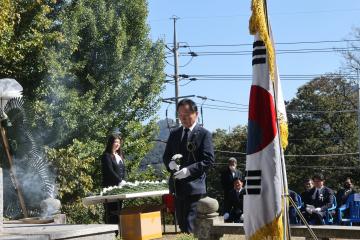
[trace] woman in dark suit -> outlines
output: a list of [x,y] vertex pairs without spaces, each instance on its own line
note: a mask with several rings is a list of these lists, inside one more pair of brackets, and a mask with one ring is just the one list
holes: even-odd
[[[102,171],[102,187],[118,186],[125,177],[125,170],[124,157],[121,148],[122,140],[120,136],[116,134],[113,134],[109,136],[106,147],[101,159]],[[117,202],[113,202],[104,204],[105,210],[105,223],[110,224],[119,224],[118,218],[118,214],[122,207],[122,200]]]

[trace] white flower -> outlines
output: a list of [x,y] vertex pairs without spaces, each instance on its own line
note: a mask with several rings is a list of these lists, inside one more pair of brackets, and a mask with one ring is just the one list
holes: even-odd
[[[153,185],[157,185],[166,184],[167,182],[166,180],[158,181],[147,181],[149,180],[143,181],[127,182],[123,180],[118,186],[112,186],[103,188],[101,192],[100,191],[100,195],[103,195],[107,193],[107,192],[111,192],[114,190],[113,194],[115,195],[119,193],[116,192],[123,192],[121,191],[116,191],[117,189],[119,190],[123,188],[124,186],[128,186],[131,189],[137,189],[137,186],[142,185],[150,184]],[[161,186],[161,188],[163,187],[165,186]]]
[[170,159],[174,161],[175,161],[182,158],[183,157],[182,154],[177,154],[173,155],[174,156]]
[[118,186],[120,188],[121,188],[126,185],[127,185],[127,182],[123,180],[123,181],[120,182]]

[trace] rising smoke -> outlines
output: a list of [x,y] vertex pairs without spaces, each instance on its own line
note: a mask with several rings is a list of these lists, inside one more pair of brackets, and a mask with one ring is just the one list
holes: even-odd
[[[23,99],[19,98],[14,98],[7,103],[4,110],[10,122],[6,128],[12,157],[13,157],[13,172],[19,183],[25,202],[26,209],[29,216],[41,216],[41,208],[40,204],[44,199],[55,198],[56,189],[55,188],[55,175],[50,170],[49,164],[39,143],[35,141],[35,137],[28,127],[29,126],[24,105]],[[23,213],[19,201],[14,182],[10,176],[10,164],[5,154],[2,154],[2,161],[4,185],[4,216],[13,219],[22,217]]]

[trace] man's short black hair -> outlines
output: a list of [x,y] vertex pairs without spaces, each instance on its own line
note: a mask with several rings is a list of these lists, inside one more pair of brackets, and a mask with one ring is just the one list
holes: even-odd
[[323,181],[325,180],[324,175],[321,173],[315,173],[313,176],[312,180],[313,178],[313,180],[316,179]]
[[178,111],[180,106],[183,106],[188,105],[191,111],[193,112],[197,112],[198,110],[196,103],[190,99],[183,99],[179,102],[178,103],[177,108],[176,110]]
[[312,178],[308,177],[303,179],[303,184],[310,182],[314,181],[313,180]]

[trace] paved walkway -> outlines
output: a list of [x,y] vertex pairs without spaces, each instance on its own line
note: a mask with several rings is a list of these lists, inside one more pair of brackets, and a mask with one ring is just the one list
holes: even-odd
[[[177,234],[175,233],[175,229],[174,225],[166,225],[166,233],[163,233],[163,238],[160,239],[165,240],[175,240],[179,233]],[[225,236],[221,239],[224,240],[245,240],[245,236],[231,235],[223,235]],[[296,237],[292,237],[292,240],[303,240],[306,238]]]

